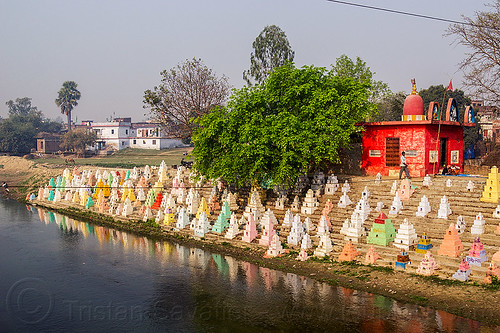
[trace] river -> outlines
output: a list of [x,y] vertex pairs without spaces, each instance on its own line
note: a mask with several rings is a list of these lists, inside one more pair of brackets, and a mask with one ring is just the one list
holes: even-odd
[[0,332],[269,332],[301,332],[305,331],[348,332],[476,332],[495,329],[474,321],[432,309],[398,302],[388,298],[344,288],[330,286],[305,277],[264,268],[229,257],[164,241],[159,242],[127,233],[78,221],[44,210],[25,206],[15,201],[0,199]]

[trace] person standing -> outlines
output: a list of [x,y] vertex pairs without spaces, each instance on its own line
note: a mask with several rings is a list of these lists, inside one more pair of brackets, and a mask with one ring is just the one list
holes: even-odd
[[399,178],[400,180],[403,172],[404,170],[406,177],[407,178],[411,179],[405,155],[405,154],[404,150],[401,154],[400,163],[400,169]]

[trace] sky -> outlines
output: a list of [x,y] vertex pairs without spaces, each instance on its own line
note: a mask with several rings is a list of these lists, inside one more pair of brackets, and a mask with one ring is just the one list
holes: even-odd
[[[6,101],[24,97],[32,97],[32,103],[48,117],[65,119],[54,102],[64,81],[76,81],[82,96],[72,118],[79,123],[83,120],[105,121],[111,117],[131,117],[134,122],[148,119],[148,110],[143,108],[144,91],[160,84],[162,70],[169,69],[188,59],[199,58],[219,76],[225,75],[233,88],[240,88],[245,84],[241,73],[249,67],[253,41],[266,25],[277,25],[285,32],[294,51],[296,66],[311,65],[329,67],[342,54],[363,59],[375,74],[375,79],[386,82],[393,92],[411,93],[411,77],[416,79],[418,89],[441,84],[447,86],[451,78],[455,89],[461,89],[462,77],[459,64],[469,50],[458,44],[453,36],[444,36],[449,23],[388,13],[333,3],[326,0],[134,0],[0,0],[0,117],[7,117]],[[473,17],[475,12],[488,10],[486,0],[401,0],[345,0],[356,3],[460,21],[462,15]]]

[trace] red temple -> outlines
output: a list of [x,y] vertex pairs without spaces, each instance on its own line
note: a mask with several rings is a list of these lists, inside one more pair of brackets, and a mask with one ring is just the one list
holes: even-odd
[[426,116],[424,109],[424,102],[417,92],[414,80],[412,80],[413,86],[413,91],[405,100],[401,121],[366,122],[357,125],[365,127],[365,131],[362,142],[363,146],[362,167],[367,174],[374,175],[378,173],[387,176],[395,176],[399,175],[401,151],[405,151],[407,161],[411,177],[422,177],[428,174],[438,173],[440,168],[447,165],[463,170],[463,126],[474,126],[474,114],[471,106],[467,107],[463,123],[459,122],[459,114],[456,101],[451,97],[448,101],[444,121],[437,102],[431,102]]

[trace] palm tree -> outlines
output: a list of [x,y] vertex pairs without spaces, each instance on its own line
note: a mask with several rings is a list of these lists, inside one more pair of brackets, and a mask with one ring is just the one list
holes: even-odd
[[66,81],[61,88],[58,93],[58,97],[55,101],[56,105],[61,108],[61,113],[67,115],[68,127],[68,133],[71,129],[71,113],[74,107],[78,105],[78,101],[81,97],[81,93],[77,89],[77,84],[73,81]]

